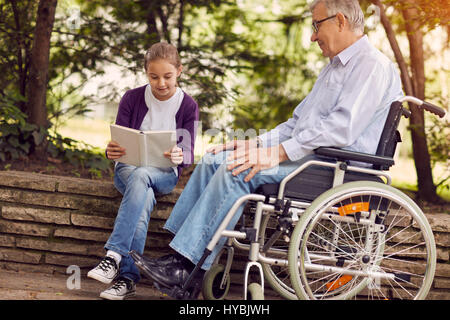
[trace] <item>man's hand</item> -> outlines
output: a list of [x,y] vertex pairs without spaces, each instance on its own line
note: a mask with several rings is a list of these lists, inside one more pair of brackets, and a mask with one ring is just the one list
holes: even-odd
[[252,168],[244,179],[245,183],[249,181],[253,178],[255,174],[262,170],[271,168],[288,159],[287,155],[282,145],[275,146],[267,148],[256,148],[256,141],[255,144],[249,143],[247,148],[242,147],[238,148],[228,156],[227,161],[235,161],[226,167],[229,170],[233,170],[232,173],[235,176],[248,169]]
[[117,159],[126,154],[126,152],[125,148],[123,148],[115,141],[110,141],[107,146],[106,149],[106,155],[108,159],[113,160]]
[[169,151],[164,152],[164,156],[169,159],[175,164],[178,165],[182,163],[183,161],[183,152],[181,148],[176,145]]
[[236,150],[252,148],[256,148],[257,144],[256,139],[251,139],[253,140],[234,140],[227,143],[214,146],[207,149],[206,152],[217,154],[218,153],[227,150]]

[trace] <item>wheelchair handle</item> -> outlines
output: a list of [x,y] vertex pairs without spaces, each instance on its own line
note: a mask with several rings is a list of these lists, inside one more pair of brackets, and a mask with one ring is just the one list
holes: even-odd
[[410,96],[406,96],[398,100],[402,103],[405,102],[410,102],[415,104],[423,109],[428,111],[442,118],[445,116],[446,112],[445,110],[435,105],[425,101],[423,101],[415,97]]

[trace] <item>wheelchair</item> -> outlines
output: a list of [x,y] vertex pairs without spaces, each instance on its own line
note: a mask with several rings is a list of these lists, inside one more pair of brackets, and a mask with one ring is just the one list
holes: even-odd
[[[397,144],[401,139],[397,128],[402,116],[409,117],[411,112],[401,105],[405,102],[410,102],[441,117],[446,114],[443,109],[413,97],[407,96],[391,104],[375,155],[360,153],[332,147],[320,147],[294,171],[283,179],[280,184],[268,184],[260,186],[256,192],[239,198],[229,211],[206,248],[203,256],[181,289],[177,287],[165,292],[170,296],[179,299],[196,299],[201,289],[204,299],[224,299],[230,287],[230,272],[236,248],[249,254],[244,273],[244,299],[258,300],[264,298],[265,280],[277,294],[286,299],[425,299],[433,282],[436,265],[436,246],[431,228],[421,209],[405,194],[391,186],[391,179],[387,171],[394,163],[393,158]],[[227,237],[226,244],[212,266],[200,280],[196,275],[200,267],[215,247],[221,237]],[[227,230],[228,224],[242,204],[246,206],[239,230]],[[256,275],[260,282],[249,281]]]

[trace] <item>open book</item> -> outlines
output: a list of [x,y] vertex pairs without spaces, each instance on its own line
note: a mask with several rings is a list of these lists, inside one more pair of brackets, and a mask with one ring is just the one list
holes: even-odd
[[176,131],[142,131],[114,124],[110,124],[111,135],[111,139],[117,142],[122,147],[126,149],[126,155],[119,158],[116,161],[136,166],[150,166],[166,168],[167,167],[173,167],[177,166],[168,159],[164,157],[163,153],[172,149],[176,144]]

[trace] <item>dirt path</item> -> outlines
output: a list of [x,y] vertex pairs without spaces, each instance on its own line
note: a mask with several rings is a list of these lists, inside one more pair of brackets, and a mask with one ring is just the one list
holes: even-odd
[[[69,290],[67,283],[69,275],[51,275],[40,273],[31,273],[0,270],[0,299],[5,300],[95,300],[100,299],[98,294],[108,286],[92,279],[83,276],[80,281],[80,288]],[[170,299],[161,294],[158,290],[154,289],[150,284],[137,285],[137,295],[135,299],[139,300]]]

